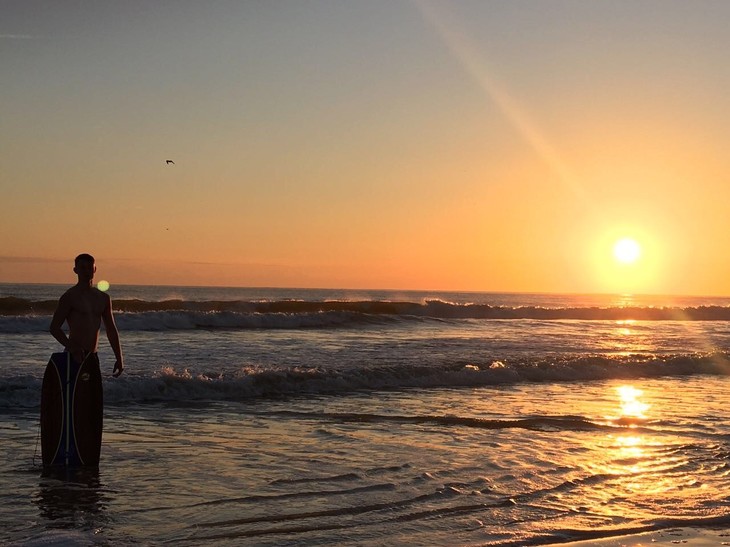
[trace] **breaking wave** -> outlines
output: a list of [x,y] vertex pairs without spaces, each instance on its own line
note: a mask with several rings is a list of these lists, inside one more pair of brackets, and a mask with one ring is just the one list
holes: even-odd
[[[118,379],[105,379],[105,403],[119,405],[157,403],[166,403],[187,405],[225,401],[250,401],[264,397],[333,396],[347,393],[398,389],[479,387],[512,385],[528,383],[544,383],[705,375],[730,375],[730,352],[664,356],[604,356],[560,357],[537,359],[522,359],[436,366],[402,365],[360,367],[344,370],[321,367],[287,367],[248,365],[240,367],[234,375],[215,371],[191,371],[168,365],[159,366],[151,376],[129,374]],[[41,379],[29,375],[0,378],[0,409],[36,408],[39,404]]]

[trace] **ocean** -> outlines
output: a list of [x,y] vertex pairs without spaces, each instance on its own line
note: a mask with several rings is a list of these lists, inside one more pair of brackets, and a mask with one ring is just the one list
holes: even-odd
[[730,386],[730,298],[422,292],[114,286],[110,289],[125,354],[126,371],[118,380],[111,377],[114,358],[102,331],[99,353],[104,377],[105,425],[100,469],[41,474],[38,407],[42,377],[49,355],[61,348],[47,332],[51,314],[66,285],[0,285],[0,343],[5,356],[0,369],[0,543],[14,545],[544,545],[679,527],[730,528],[730,426],[727,403]]

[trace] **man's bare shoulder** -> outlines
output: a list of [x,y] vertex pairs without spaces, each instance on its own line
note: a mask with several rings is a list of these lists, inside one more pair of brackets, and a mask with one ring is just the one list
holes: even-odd
[[96,288],[85,288],[74,286],[64,292],[59,301],[70,304],[74,303],[90,296],[94,299],[105,304],[109,303],[111,300],[108,294]]
[[93,289],[95,297],[106,304],[110,303],[111,302],[111,298],[109,294],[96,288]]
[[62,301],[73,301],[79,297],[79,290],[77,286],[73,286],[66,290],[63,294],[60,299]]

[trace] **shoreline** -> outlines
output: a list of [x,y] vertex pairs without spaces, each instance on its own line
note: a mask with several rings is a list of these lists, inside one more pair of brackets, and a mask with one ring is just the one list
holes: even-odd
[[642,532],[631,533],[607,537],[548,544],[548,547],[568,546],[573,547],[642,547],[652,545],[668,546],[673,545],[688,545],[696,547],[714,547],[722,545],[730,545],[730,528],[704,528],[678,527]]

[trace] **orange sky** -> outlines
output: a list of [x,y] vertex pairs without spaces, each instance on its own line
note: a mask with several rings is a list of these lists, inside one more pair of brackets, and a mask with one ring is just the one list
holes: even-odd
[[[730,189],[728,67],[730,4],[719,2],[490,2],[240,3],[154,2],[50,6],[32,1],[11,4],[0,23],[0,68],[3,74],[0,144],[0,282],[73,282],[72,257],[82,251],[96,255],[100,276],[113,283],[567,292],[631,292],[730,295],[728,247]],[[620,266],[612,257],[613,241],[626,236],[637,238],[644,252],[637,264]]]

